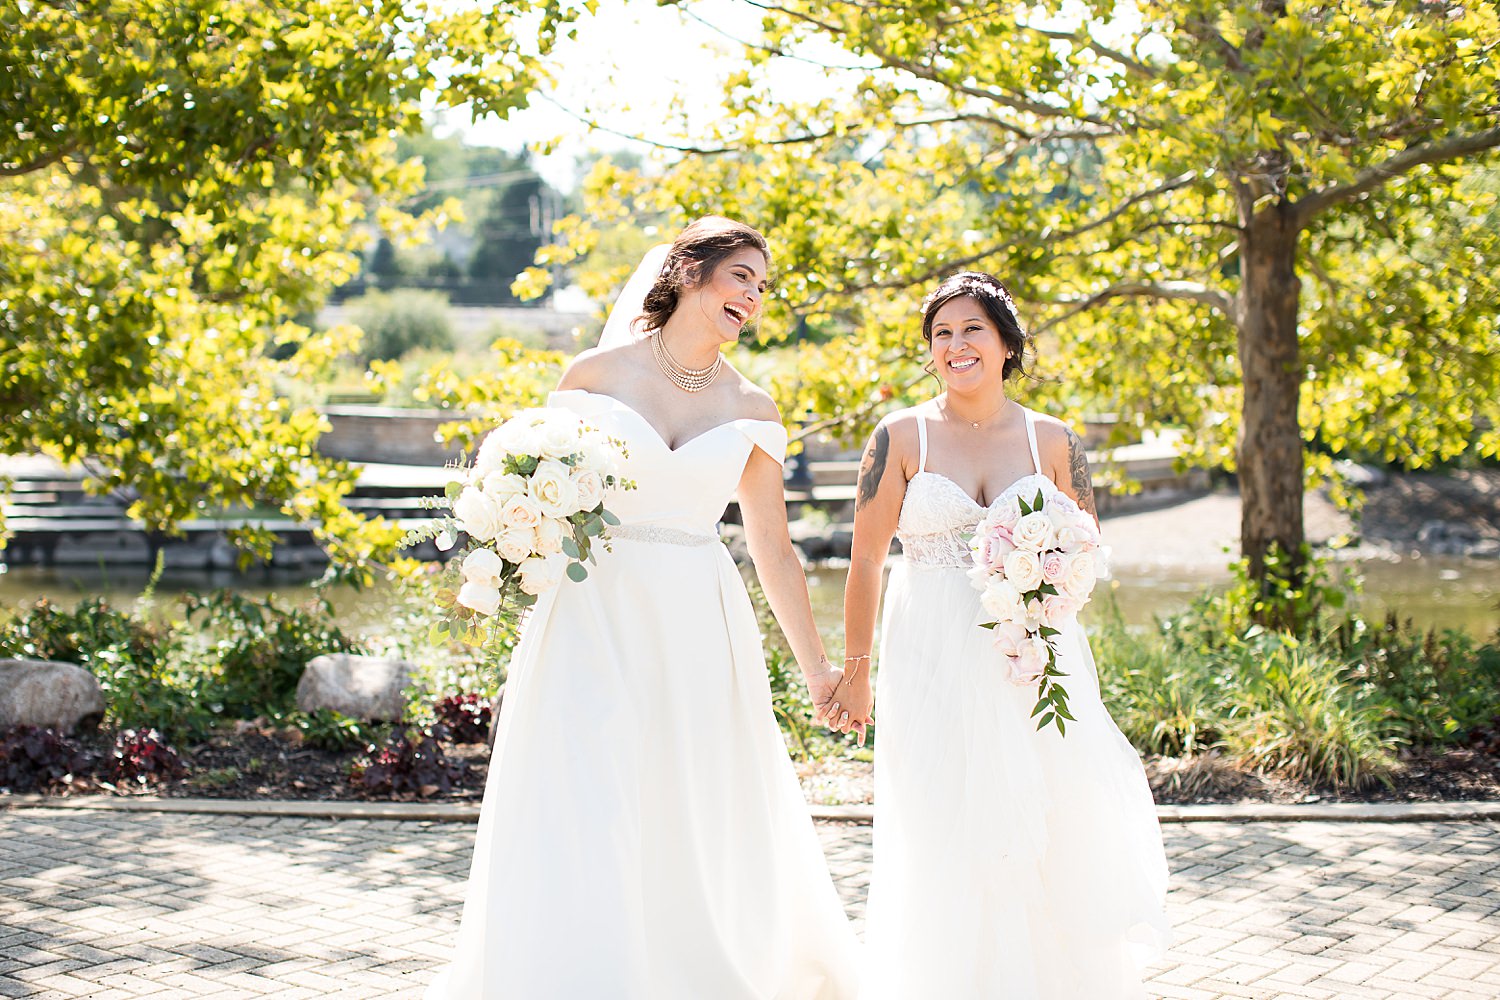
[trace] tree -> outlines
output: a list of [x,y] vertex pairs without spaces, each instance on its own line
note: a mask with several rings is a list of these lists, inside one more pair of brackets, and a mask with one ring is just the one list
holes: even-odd
[[[676,221],[712,209],[762,224],[778,250],[780,316],[766,325],[789,330],[798,318],[839,321],[857,335],[804,351],[805,365],[783,396],[866,425],[879,394],[912,382],[916,302],[940,276],[964,266],[990,269],[1012,284],[1040,347],[1043,371],[1067,377],[1038,390],[1072,406],[1088,400],[1144,427],[1177,422],[1194,430],[1194,457],[1236,469],[1243,494],[1242,546],[1253,577],[1266,586],[1266,557],[1280,549],[1296,571],[1303,546],[1304,449],[1318,444],[1312,472],[1327,471],[1326,449],[1366,448],[1413,466],[1463,454],[1500,455],[1500,365],[1495,352],[1500,242],[1483,217],[1494,212],[1494,187],[1475,181],[1500,139],[1500,16],[1493,5],[1432,0],[1142,0],[1136,5],[1074,0],[1033,4],[782,0],[764,5],[763,37],[747,41],[747,65],[727,78],[724,118],[700,135],[654,138],[673,154],[659,179],[603,165],[586,186],[586,212],[561,227],[569,246],[542,251],[551,263],[588,250],[595,232],[637,212],[668,211]],[[831,97],[790,101],[770,87],[773,63],[812,58],[829,65]]]
[[[357,518],[340,503],[353,481],[346,467],[318,458],[312,448],[324,425],[315,411],[290,408],[272,388],[278,375],[313,370],[353,345],[348,329],[314,334],[289,319],[313,310],[327,289],[352,277],[365,219],[397,234],[423,223],[393,205],[420,187],[421,165],[396,159],[391,135],[419,130],[422,99],[504,114],[536,84],[535,63],[575,11],[555,0],[456,5],[418,0],[400,4],[334,0],[151,0],[106,4],[53,0],[3,0],[0,4],[1,105],[7,125],[0,145],[0,452],[40,451],[67,462],[87,460],[96,490],[115,489],[135,498],[129,513],[162,531],[193,515],[268,505],[314,526],[340,564],[360,570],[400,535],[389,526]],[[268,547],[267,538],[246,533],[240,540]]]

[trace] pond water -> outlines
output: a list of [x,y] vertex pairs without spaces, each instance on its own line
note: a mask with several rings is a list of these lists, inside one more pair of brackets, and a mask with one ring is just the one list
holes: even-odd
[[[1462,629],[1477,637],[1492,635],[1500,625],[1500,562],[1432,557],[1362,563],[1363,588],[1351,601],[1370,618],[1383,618],[1388,609],[1422,627]],[[118,607],[134,606],[149,578],[144,568],[65,567],[53,568],[23,566],[0,572],[0,607],[8,611],[43,596],[68,606],[87,596],[102,596]],[[1204,589],[1226,585],[1228,572],[1205,573],[1166,569],[1126,570],[1105,584],[1127,625],[1148,626],[1154,618],[1181,611]],[[183,592],[225,587],[256,595],[274,593],[289,601],[299,601],[313,594],[307,575],[261,571],[247,574],[202,570],[167,573],[155,588],[159,601]],[[393,605],[392,594],[379,588],[365,592],[336,587],[329,594],[342,623],[353,630],[378,634]],[[840,647],[844,567],[828,563],[808,571],[816,618],[830,643]]]

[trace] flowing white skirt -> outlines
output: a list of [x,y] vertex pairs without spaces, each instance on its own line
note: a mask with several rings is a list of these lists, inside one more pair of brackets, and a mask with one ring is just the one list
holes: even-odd
[[539,600],[514,658],[485,796],[455,956],[426,995],[432,1000],[843,1000],[857,993],[856,943],[833,885],[773,713],[757,623],[745,588],[727,552],[718,544],[695,547],[619,539],[583,584],[565,583]]
[[906,565],[894,568],[886,594],[877,689],[875,865],[867,914],[867,963],[861,1000],[1115,1000],[1143,997],[1140,968],[1159,956],[1169,936],[1164,910],[1167,870],[1153,801],[1141,762],[1100,702],[1096,669],[1085,636],[1075,620],[1060,635],[1059,666],[1076,720],[1061,738],[1053,728],[1037,733],[1030,717],[1036,690],[1004,681],[979,602],[963,570]]

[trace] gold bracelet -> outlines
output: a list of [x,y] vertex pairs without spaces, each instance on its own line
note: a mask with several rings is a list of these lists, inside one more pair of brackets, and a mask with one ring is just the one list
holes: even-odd
[[844,659],[845,662],[867,660],[871,658],[869,654],[864,654],[860,656],[846,656]]

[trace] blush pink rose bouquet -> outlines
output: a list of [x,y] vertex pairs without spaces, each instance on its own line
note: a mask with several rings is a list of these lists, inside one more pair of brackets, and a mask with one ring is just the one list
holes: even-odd
[[1087,604],[1097,579],[1105,574],[1105,554],[1095,520],[1064,494],[1055,491],[1049,499],[1040,490],[1031,502],[1012,496],[993,506],[979,523],[970,543],[974,565],[969,574],[986,612],[997,619],[980,626],[992,630],[994,645],[1002,653],[1009,680],[1016,684],[1037,686],[1039,696],[1031,716],[1039,716],[1038,731],[1051,723],[1064,735],[1067,721],[1075,721],[1068,708],[1066,691],[1056,679],[1068,675],[1058,670],[1055,640],[1064,621]]
[[477,643],[482,640],[481,624],[514,625],[521,612],[564,579],[585,580],[595,541],[607,542],[609,528],[621,522],[605,505],[608,493],[635,486],[618,474],[626,447],[564,409],[538,408],[519,411],[489,433],[481,443],[472,463],[453,466],[457,475],[433,506],[449,512],[411,530],[402,541],[407,547],[430,539],[445,551],[464,539],[458,589],[440,589],[436,599],[443,616],[431,629],[435,641],[446,635]]

